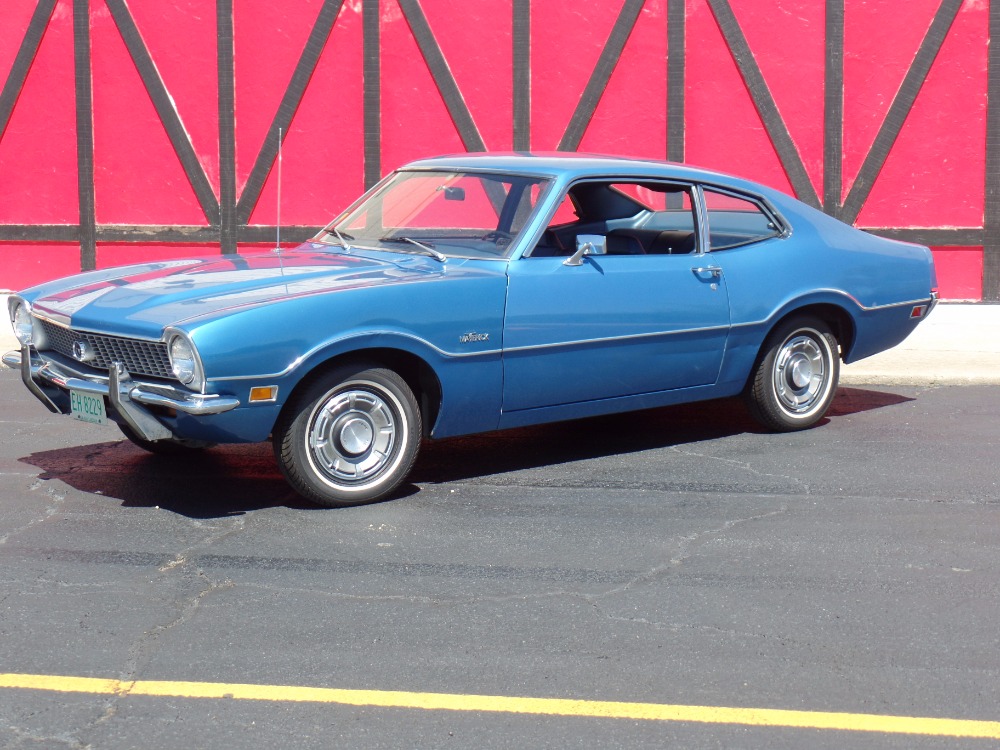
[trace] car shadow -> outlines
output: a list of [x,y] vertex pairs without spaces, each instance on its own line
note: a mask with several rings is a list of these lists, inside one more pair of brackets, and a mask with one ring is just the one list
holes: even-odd
[[[77,490],[119,501],[123,507],[160,508],[197,520],[239,515],[266,508],[319,509],[289,488],[275,463],[270,444],[226,445],[184,456],[155,456],[141,450],[124,440],[33,453],[20,460],[41,470],[39,480],[58,479]],[[620,455],[764,431],[751,417],[740,400],[727,399],[427,442],[406,485],[402,486],[393,499],[418,493],[417,484],[454,481],[612,455]],[[841,387],[823,423],[840,417],[904,403],[914,399],[890,392]]]
[[[741,399],[731,398],[654,409],[475,435],[426,443],[410,478],[415,483],[455,481],[613,455],[621,455],[708,441],[745,433],[767,433],[765,429],[752,418]],[[829,423],[831,419],[904,403],[915,399],[894,393],[856,388],[840,388],[832,405],[818,426]]]
[[316,509],[314,505],[302,498],[287,485],[275,463],[270,444],[228,445],[180,456],[163,456],[150,454],[122,440],[34,453],[20,461],[41,468],[40,480],[58,479],[77,490],[118,500],[125,507],[159,508],[197,519],[207,519],[238,515],[261,509],[281,506],[298,509]]

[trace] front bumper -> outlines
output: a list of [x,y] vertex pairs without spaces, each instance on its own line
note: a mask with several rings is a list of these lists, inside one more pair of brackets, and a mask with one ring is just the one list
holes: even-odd
[[239,399],[212,394],[198,394],[168,385],[134,380],[117,361],[106,377],[81,372],[51,359],[45,359],[29,345],[23,345],[20,351],[7,352],[2,358],[3,363],[12,368],[19,369],[25,386],[53,413],[70,414],[68,395],[69,389],[105,397],[118,416],[142,438],[151,441],[173,438],[175,434],[147,407],[160,407],[195,416],[222,414],[240,406]]

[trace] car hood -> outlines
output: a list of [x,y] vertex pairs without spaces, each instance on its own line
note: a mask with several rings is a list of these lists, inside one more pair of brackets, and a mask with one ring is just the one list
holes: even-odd
[[427,257],[390,253],[331,253],[326,245],[306,245],[279,255],[274,252],[158,262],[81,275],[37,288],[38,296],[27,295],[37,313],[74,328],[159,339],[164,328],[229,309],[267,304],[296,297],[378,285],[425,282],[460,273],[461,260],[444,264]]

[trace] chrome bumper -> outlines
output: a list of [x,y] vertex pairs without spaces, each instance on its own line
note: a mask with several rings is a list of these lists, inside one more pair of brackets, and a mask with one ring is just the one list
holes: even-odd
[[931,291],[931,301],[925,316],[930,314],[939,303],[939,293],[936,291]]
[[141,437],[150,441],[174,438],[172,431],[158,420],[145,406],[164,407],[195,416],[219,414],[239,407],[239,399],[211,394],[199,394],[165,385],[135,381],[119,363],[109,371],[108,377],[94,376],[73,371],[53,361],[43,359],[27,344],[21,350],[8,352],[2,358],[3,363],[12,368],[19,369],[25,386],[53,413],[70,413],[56,403],[54,388],[64,392],[75,390],[106,397],[119,416]]

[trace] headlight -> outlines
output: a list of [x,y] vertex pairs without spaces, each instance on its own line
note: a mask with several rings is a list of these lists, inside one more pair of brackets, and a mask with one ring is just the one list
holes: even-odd
[[200,381],[202,376],[200,364],[193,345],[187,338],[181,335],[175,335],[169,340],[168,353],[173,373],[184,385],[190,385],[196,383],[200,386]]
[[27,305],[23,302],[18,302],[14,309],[12,317],[12,323],[15,335],[18,340],[22,345],[31,343],[33,332],[33,323],[31,314]]

